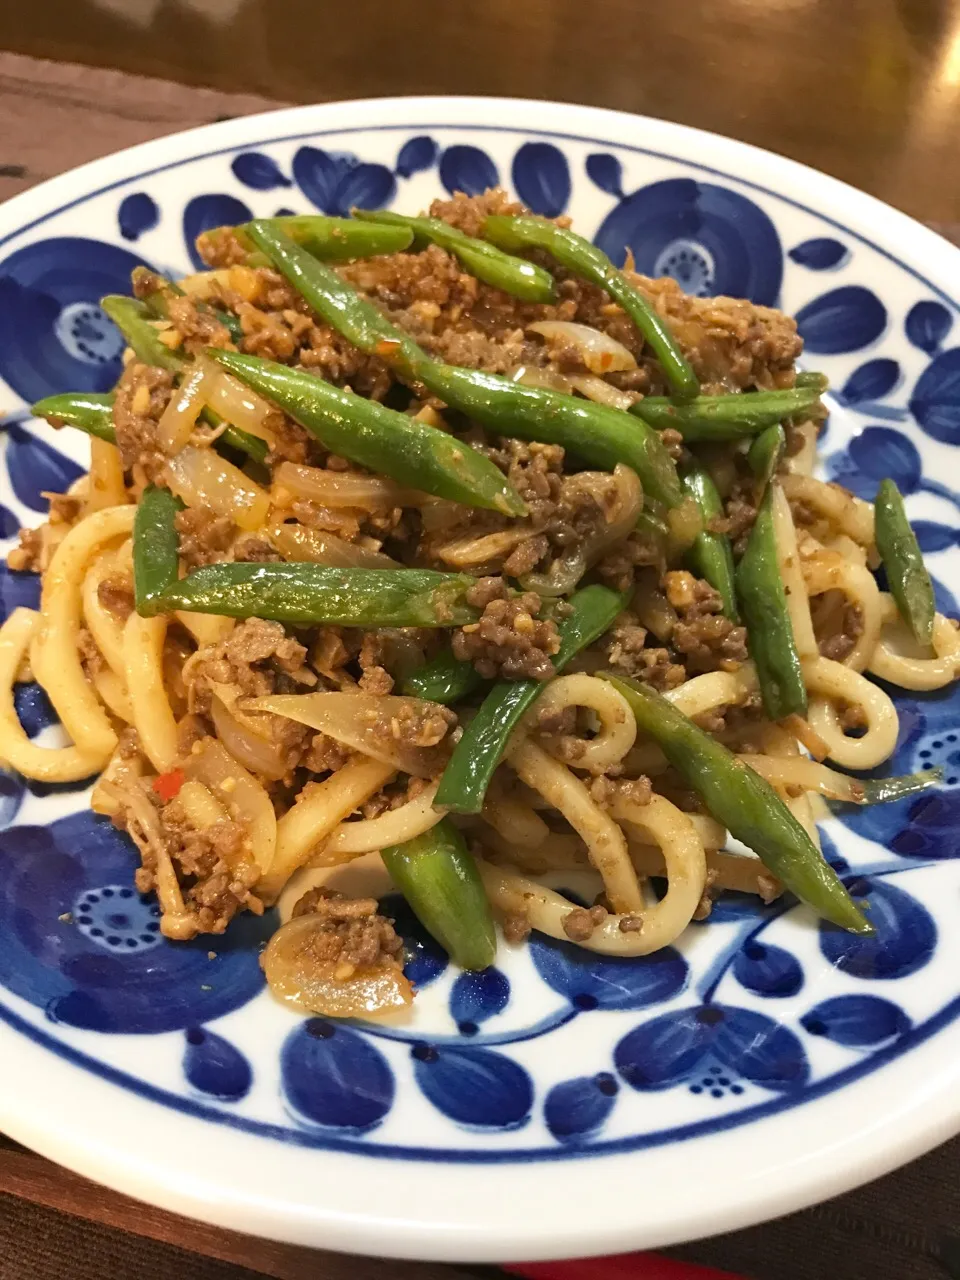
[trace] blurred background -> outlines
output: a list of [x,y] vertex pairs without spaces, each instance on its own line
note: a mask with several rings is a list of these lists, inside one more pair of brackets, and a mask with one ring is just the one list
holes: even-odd
[[960,168],[956,162],[956,112],[960,99],[960,0],[659,0],[376,0],[354,0],[336,5],[307,0],[51,0],[30,6],[9,0],[0,7],[0,48],[39,57],[137,72],[179,82],[296,103],[390,94],[457,93],[555,98],[651,114],[730,135],[788,155],[851,182],[929,222],[948,224],[960,218]]

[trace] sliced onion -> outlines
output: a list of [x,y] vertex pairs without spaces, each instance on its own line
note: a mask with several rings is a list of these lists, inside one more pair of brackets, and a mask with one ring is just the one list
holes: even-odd
[[224,459],[212,449],[188,445],[167,462],[165,474],[170,488],[189,506],[205,507],[232,520],[245,531],[259,530],[265,522],[270,503],[269,495],[235,466]]
[[212,365],[199,363],[187,372],[180,385],[175,391],[159,419],[157,430],[157,439],[161,449],[168,454],[176,454],[187,444],[198,418],[218,377]]
[[399,965],[395,961],[371,968],[360,968],[339,979],[340,962],[322,958],[326,925],[318,915],[306,914],[290,920],[273,935],[260,961],[272,994],[283,1002],[326,1017],[362,1017],[399,1010],[412,1002],[413,992]]
[[621,411],[628,411],[634,402],[636,397],[613,386],[601,377],[594,375],[575,376],[570,379],[571,385],[585,397],[593,401]]
[[272,410],[271,404],[236,378],[222,370],[211,361],[204,361],[202,357],[200,362],[206,365],[213,373],[208,394],[207,403],[226,421],[241,429],[266,440],[272,445],[276,440],[275,433],[263,424]]
[[565,394],[573,394],[574,389],[572,378],[554,371],[535,366],[528,365],[518,367],[510,376],[512,380],[526,386],[555,391]]
[[211,699],[211,714],[218,738],[231,755],[253,773],[275,781],[281,779],[287,771],[287,765],[282,748],[241,721],[218,696]]
[[436,548],[433,553],[447,564],[459,569],[469,569],[509,555],[519,543],[530,536],[528,528],[503,530],[479,536],[471,535],[455,539]]
[[678,616],[659,585],[659,571],[643,571],[638,575],[632,603],[632,608],[642,626],[652,633],[662,644],[670,638]]
[[227,288],[231,287],[229,278],[230,274],[230,268],[223,268],[198,272],[180,279],[179,286],[188,295],[206,300],[216,295],[215,285],[220,284]]
[[352,858],[405,842],[429,830],[441,820],[446,810],[433,808],[433,800],[439,784],[439,779],[429,785],[414,799],[373,819],[344,820],[331,834],[309,864],[314,867],[339,865]]
[[242,765],[216,739],[208,738],[199,743],[186,758],[184,768],[188,777],[205,784],[217,799],[245,829],[252,849],[253,856],[262,874],[268,871],[273,860],[276,846],[276,816],[273,804],[266,791]]
[[349,542],[325,531],[316,530],[297,523],[274,523],[267,531],[267,536],[285,560],[311,562],[337,567],[359,567],[389,569],[400,568],[399,564],[386,555]]
[[288,717],[328,735],[346,746],[415,776],[434,777],[442,771],[449,756],[447,734],[438,742],[420,746],[404,739],[404,729],[415,734],[416,729],[437,717],[446,722],[445,709],[438,704],[415,698],[389,695],[381,696],[359,692],[320,692],[302,695],[273,695],[249,700],[243,704],[243,710],[267,712]]
[[280,463],[274,474],[276,488],[286,490],[298,497],[308,499],[332,508],[358,508],[364,510],[373,510],[401,506],[414,506],[423,501],[423,495],[418,492],[404,489],[388,479],[351,472],[337,472],[285,462]]
[[601,374],[635,369],[637,364],[636,358],[624,345],[605,333],[589,326],[568,321],[544,320],[527,325],[528,331],[536,332],[550,341],[560,341],[575,347],[590,373]]
[[204,783],[189,778],[182,785],[177,795],[178,802],[191,825],[199,831],[203,831],[222,821],[229,820],[229,813]]

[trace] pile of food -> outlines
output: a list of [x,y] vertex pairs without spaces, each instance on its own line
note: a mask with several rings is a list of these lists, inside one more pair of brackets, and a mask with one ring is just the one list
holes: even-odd
[[[263,912],[303,868],[333,868],[376,852],[421,922],[461,966],[481,969],[495,959],[495,914],[509,943],[535,930],[609,956],[643,956],[675,941],[725,890],[776,898],[785,888],[834,925],[862,933],[871,923],[820,854],[816,822],[824,801],[875,803],[930,786],[937,774],[863,782],[840,770],[872,771],[893,753],[899,724],[891,699],[865,672],[913,690],[943,687],[960,672],[958,625],[935,612],[932,586],[894,484],[884,482],[875,507],[813,476],[825,378],[795,368],[802,346],[790,317],[740,300],[687,297],[675,283],[621,270],[563,220],[545,221],[495,191],[433,204],[428,217],[356,210],[354,217],[285,216],[205,233],[197,244],[209,269],[174,283],[139,268],[131,296],[102,300],[129,347],[113,394],[58,394],[34,406],[35,414],[90,434],[91,470],[9,554],[10,567],[43,574],[41,610],[16,609],[0,630],[0,755],[24,775],[50,782],[99,776],[91,804],[130,836],[141,852],[138,889],[157,894],[168,939],[222,932],[239,911]],[[385,1012],[410,1002],[401,940],[373,898],[349,898],[321,884],[302,894],[262,957],[269,984],[282,999],[333,1017]],[[33,677],[45,688],[73,745],[45,747],[28,738],[14,712],[13,683]],[[596,873],[596,901],[576,905],[543,881],[573,868]]]

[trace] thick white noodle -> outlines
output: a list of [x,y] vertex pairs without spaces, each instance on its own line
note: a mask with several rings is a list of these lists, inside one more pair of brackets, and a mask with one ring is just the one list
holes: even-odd
[[927,691],[941,688],[954,681],[960,674],[960,629],[949,619],[939,613],[935,615],[933,634],[933,658],[918,644],[901,618],[891,594],[882,593],[880,597],[881,624],[879,638],[868,663],[869,671],[880,678],[904,688],[916,691]]
[[[872,769],[888,758],[895,748],[899,725],[896,709],[887,694],[859,673],[840,663],[820,657],[803,661],[802,668],[807,689],[813,695],[810,699],[807,718],[814,730],[829,748],[829,758],[842,767],[858,770]],[[850,737],[844,732],[836,707],[837,703],[861,707],[866,720],[866,729],[862,737]]]
[[634,744],[637,731],[635,718],[625,698],[613,685],[585,674],[573,674],[560,677],[551,682],[537,700],[528,723],[535,726],[537,718],[545,712],[561,712],[567,708],[587,708],[595,712],[599,722],[598,732],[591,738],[581,738],[575,735],[564,735],[554,740],[546,739],[540,745],[572,767],[600,774],[621,761]]

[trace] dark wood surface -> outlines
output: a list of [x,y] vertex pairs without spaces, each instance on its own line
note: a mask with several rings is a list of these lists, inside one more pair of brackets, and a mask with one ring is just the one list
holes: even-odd
[[0,6],[0,48],[154,75],[198,85],[298,102],[401,93],[503,94],[560,99],[647,113],[729,134],[799,159],[853,183],[929,222],[955,221],[960,200],[956,142],[960,95],[960,5],[954,0],[347,0],[47,0],[34,4],[5,0]]

